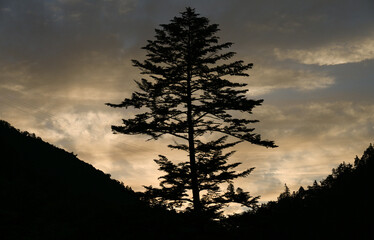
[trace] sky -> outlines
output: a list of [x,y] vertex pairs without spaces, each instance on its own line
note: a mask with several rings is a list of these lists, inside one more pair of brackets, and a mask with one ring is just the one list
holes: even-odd
[[256,168],[249,177],[236,181],[236,185],[256,196],[261,195],[261,201],[275,200],[283,190],[285,182],[293,192],[301,186],[312,185],[314,180],[321,180],[343,161],[352,163],[356,155],[361,155],[374,138],[374,1],[370,0],[283,0],[229,0],[156,0],[0,0],[0,118],[7,121],[17,128],[34,133],[44,140],[75,154],[82,160],[111,175],[137,191],[143,190],[143,185],[158,185],[158,177],[162,174],[153,160],[161,153],[179,161],[188,158],[183,153],[168,150],[166,146],[174,139],[166,137],[158,141],[146,141],[147,137],[112,134],[110,126],[121,124],[121,119],[132,112],[106,107],[104,103],[119,103],[137,89],[134,80],[140,79],[140,71],[132,66],[131,59],[144,59],[146,52],[140,49],[154,36],[154,29],[168,22],[188,7],[193,7],[202,16],[209,18],[211,22],[219,24],[221,42],[234,42],[231,50],[238,53],[233,59],[255,64],[248,72],[250,76],[234,80],[248,83],[249,97],[255,99],[264,99],[263,105],[254,109],[253,118],[260,120],[255,127],[264,139],[274,140],[279,147],[273,150],[245,143],[238,144],[231,160],[244,163],[237,169]]

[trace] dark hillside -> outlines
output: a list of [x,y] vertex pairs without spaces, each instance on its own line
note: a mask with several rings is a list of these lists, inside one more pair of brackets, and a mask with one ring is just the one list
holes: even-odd
[[290,193],[288,188],[279,196],[278,201],[265,204],[255,211],[246,213],[232,217],[226,222],[231,229],[237,231],[237,237],[240,239],[245,236],[253,236],[258,239],[374,239],[374,223],[373,219],[374,209],[373,199],[374,193],[374,147],[370,145],[361,158],[356,157],[354,165],[343,163],[333,170],[331,175],[319,183],[315,182],[306,189],[301,187],[297,192]]
[[372,198],[374,194],[374,148],[371,144],[361,158],[356,158],[354,164],[342,163],[324,180],[305,189],[301,187],[297,192],[290,193],[288,189],[278,197],[278,201],[265,204],[254,211],[237,215],[221,221],[230,232],[228,235],[216,225],[193,221],[189,216],[176,214],[162,209],[151,208],[139,199],[138,194],[91,165],[80,160],[74,155],[43,141],[31,134],[17,130],[4,121],[0,122],[0,239],[133,239],[300,239],[374,239],[373,219],[374,209]]
[[92,166],[80,160],[74,155],[45,142],[31,134],[17,130],[4,121],[0,121],[0,227],[1,239],[137,239],[158,238],[175,239],[176,235],[188,236],[194,234],[195,230],[178,215],[160,209],[152,209],[139,200],[133,191]]

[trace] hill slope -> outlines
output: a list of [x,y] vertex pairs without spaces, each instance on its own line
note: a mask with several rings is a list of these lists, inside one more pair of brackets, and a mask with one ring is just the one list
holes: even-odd
[[74,155],[45,142],[31,134],[17,130],[4,121],[0,121],[0,227],[1,239],[134,239],[161,238],[172,239],[181,234],[188,236],[194,233],[195,229],[188,224],[180,216],[160,209],[152,209],[138,199],[133,191],[92,166],[80,160]]
[[313,185],[305,189],[301,187],[297,192],[292,193],[286,188],[285,192],[279,195],[278,201],[265,204],[255,211],[242,214],[232,217],[225,222],[235,232],[239,240],[246,236],[250,236],[260,239],[374,239],[373,217],[374,211],[373,197],[374,195],[374,148],[371,144],[364,153],[361,158],[356,157],[354,165],[343,163],[333,170],[331,175],[327,176],[324,180],[319,183],[315,181]]
[[4,121],[0,121],[0,239],[156,239],[244,239],[248,238],[265,239],[374,239],[373,219],[374,207],[372,200],[374,193],[374,148],[371,144],[361,158],[356,158],[354,165],[343,163],[321,182],[317,182],[305,189],[301,188],[292,194],[287,190],[279,196],[278,201],[265,204],[254,211],[233,216],[221,222],[228,229],[229,233],[214,225],[193,221],[190,217],[180,215],[160,209],[151,208],[139,200],[137,194],[103,172],[80,160],[74,155],[43,141],[31,134],[17,130]]

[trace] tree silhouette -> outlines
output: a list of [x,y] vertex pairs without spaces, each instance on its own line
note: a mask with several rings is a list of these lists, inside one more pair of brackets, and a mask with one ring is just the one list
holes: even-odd
[[284,192],[279,195],[278,200],[285,199],[285,198],[289,198],[291,195],[289,187],[288,188],[287,184],[285,184],[285,188]]
[[373,239],[374,235],[373,222],[370,218],[374,212],[374,206],[372,202],[372,198],[374,191],[374,148],[371,143],[360,159],[357,155],[353,164],[343,162],[338,165],[326,178],[319,182],[315,181],[305,189],[301,186],[295,194],[290,194],[290,190],[285,184],[285,190],[279,196],[277,201],[271,201],[252,211],[245,212],[228,218],[222,221],[230,230],[238,235],[231,238],[234,239],[243,239],[250,234],[255,238],[264,239]]
[[[235,190],[232,180],[239,177],[244,177],[250,174],[254,168],[248,169],[239,173],[231,170],[241,164],[239,163],[227,164],[228,157],[234,153],[233,151],[223,154],[221,150],[231,147],[235,143],[224,143],[228,136],[224,136],[216,140],[206,143],[198,142],[196,147],[197,171],[199,187],[199,191],[204,193],[201,199],[203,210],[206,216],[213,218],[219,217],[222,212],[219,210],[229,203],[239,203],[250,208],[254,208],[259,197],[252,197],[248,192],[244,192],[240,187]],[[146,187],[147,191],[144,195],[145,199],[150,201],[153,205],[164,205],[171,209],[182,207],[184,202],[194,203],[188,197],[187,190],[191,187],[190,170],[189,162],[184,162],[177,164],[172,163],[164,156],[160,155],[159,159],[155,160],[160,167],[159,169],[167,173],[167,174],[159,178],[163,179],[160,184],[161,188],[154,188],[151,186]],[[219,184],[229,182],[226,192],[220,194]],[[183,148],[187,151],[187,145]],[[186,210],[192,210],[190,207]]]
[[[131,98],[127,98],[120,104],[106,103],[112,107],[126,108],[131,107],[144,110],[133,118],[123,119],[123,126],[112,126],[113,133],[132,134],[145,134],[156,140],[167,133],[186,142],[168,146],[173,149],[185,150],[188,154],[189,161],[178,164],[174,164],[164,156],[160,156],[156,161],[162,171],[168,172],[162,178],[160,190],[147,186],[148,196],[158,197],[163,201],[168,199],[171,207],[181,206],[183,202],[192,202],[194,212],[200,213],[204,210],[217,210],[224,204],[235,199],[249,205],[253,199],[246,193],[239,189],[236,193],[230,188],[228,192],[220,194],[218,184],[225,182],[231,183],[234,178],[247,176],[254,168],[238,173],[232,170],[241,163],[227,164],[227,159],[233,152],[223,153],[224,150],[244,141],[267,147],[276,147],[273,141],[262,140],[250,125],[260,121],[243,118],[237,113],[247,113],[251,114],[254,107],[260,106],[263,100],[247,99],[246,95],[247,89],[243,89],[247,84],[232,82],[226,78],[230,76],[249,76],[245,71],[252,68],[253,63],[245,64],[242,60],[223,63],[235,56],[234,52],[220,52],[232,46],[231,42],[220,44],[216,35],[219,30],[217,24],[210,24],[208,18],[200,17],[193,8],[188,8],[179,16],[173,18],[169,24],[162,24],[160,29],[156,29],[155,40],[148,40],[148,44],[143,48],[148,52],[144,61],[132,60],[134,66],[140,69],[142,74],[149,75],[148,79],[143,78],[136,82],[141,91],[134,92]],[[207,138],[209,134],[217,140],[202,140]],[[192,190],[192,201],[186,192]],[[229,142],[228,136],[236,139]],[[200,197],[202,191],[204,195]]]

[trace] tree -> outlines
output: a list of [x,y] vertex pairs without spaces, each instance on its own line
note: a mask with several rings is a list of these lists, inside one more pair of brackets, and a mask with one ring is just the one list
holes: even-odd
[[279,195],[278,200],[278,201],[283,199],[287,199],[287,198],[291,197],[291,195],[289,187],[285,184],[285,186],[284,184],[285,188],[284,192]]
[[[244,141],[254,144],[272,148],[276,146],[273,141],[262,140],[259,134],[254,133],[254,128],[249,126],[260,121],[243,118],[242,113],[251,114],[254,107],[262,105],[263,100],[247,99],[246,94],[245,83],[238,83],[228,80],[228,76],[249,76],[245,71],[252,68],[252,63],[246,64],[241,60],[228,63],[221,63],[232,58],[235,52],[220,52],[232,46],[231,42],[220,44],[216,35],[219,30],[217,24],[210,24],[208,19],[197,14],[194,9],[188,8],[179,16],[173,18],[169,24],[162,24],[160,29],[156,29],[155,40],[148,40],[148,44],[142,48],[148,52],[144,61],[132,60],[134,66],[140,69],[142,74],[149,75],[148,79],[144,78],[136,82],[141,91],[134,92],[131,97],[118,104],[106,103],[112,107],[126,108],[131,107],[144,110],[133,118],[123,119],[123,126],[112,126],[113,133],[149,135],[150,139],[157,140],[167,133],[186,142],[168,146],[173,149],[185,150],[188,154],[190,160],[176,165],[161,154],[159,159],[155,160],[161,170],[168,173],[162,177],[161,189],[147,187],[148,193],[157,202],[156,196],[163,201],[167,200],[170,207],[180,206],[185,202],[191,201],[195,212],[200,213],[212,202],[216,203],[216,210],[229,201],[241,197],[247,200],[244,204],[250,202],[248,193],[240,192],[233,197],[231,190],[221,195],[218,184],[225,182],[232,183],[233,179],[247,176],[254,168],[238,173],[233,170],[241,163],[227,164],[227,160],[234,152],[223,153],[224,150]],[[192,190],[192,200],[188,196],[188,190]],[[206,140],[209,136],[217,140]],[[200,198],[202,191],[204,195]]]
[[[232,146],[236,143],[224,143],[228,136],[224,136],[216,140],[204,144],[200,140],[196,145],[197,172],[199,187],[199,192],[206,192],[201,199],[201,204],[205,215],[211,218],[216,218],[220,216],[222,212],[220,211],[227,203],[238,203],[250,208],[255,208],[259,197],[252,197],[248,192],[244,192],[240,187],[235,190],[232,180],[239,177],[244,177],[250,174],[254,168],[251,168],[239,173],[231,170],[241,164],[239,163],[227,164],[228,158],[235,152],[233,151],[223,154],[222,150]],[[156,162],[161,167],[158,169],[168,173],[161,177],[162,180],[160,184],[161,189],[150,186],[146,187],[147,191],[143,197],[155,205],[163,205],[170,209],[182,207],[184,202],[193,202],[185,191],[191,187],[190,166],[189,162],[184,162],[177,164],[172,163],[164,156],[160,155]],[[229,184],[225,193],[220,193],[220,189],[219,185],[228,181]],[[182,147],[187,150],[187,145]],[[186,210],[194,210],[189,207]],[[169,146],[173,148],[178,146]]]

